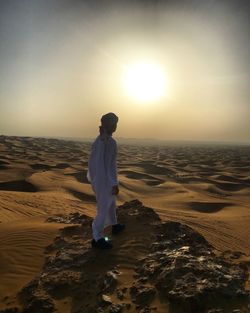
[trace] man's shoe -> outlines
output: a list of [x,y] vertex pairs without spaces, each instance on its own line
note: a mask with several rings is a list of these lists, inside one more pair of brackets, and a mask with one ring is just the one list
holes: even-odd
[[119,234],[122,230],[123,231],[125,227],[125,224],[114,224],[116,225],[112,225],[112,234],[117,235],[115,234]]
[[103,237],[98,240],[96,242],[95,239],[92,239],[92,240],[91,244],[93,248],[105,249],[109,249],[113,247],[112,243],[108,240],[104,240],[106,239]]

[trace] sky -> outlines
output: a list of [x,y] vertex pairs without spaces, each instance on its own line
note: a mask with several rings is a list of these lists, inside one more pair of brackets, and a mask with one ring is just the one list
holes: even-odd
[[[169,140],[182,140],[250,142],[250,45],[249,41],[250,19],[249,5],[247,0],[189,0],[184,1],[176,0],[99,1],[61,0],[0,0],[0,134],[22,136],[51,136],[85,138],[94,137],[98,134],[101,116],[108,112],[115,112],[119,117],[117,130],[114,136],[129,138],[153,138]],[[157,65],[166,79],[165,91],[161,97],[144,102],[132,97],[124,86],[124,71],[133,65],[143,61],[150,62]]]

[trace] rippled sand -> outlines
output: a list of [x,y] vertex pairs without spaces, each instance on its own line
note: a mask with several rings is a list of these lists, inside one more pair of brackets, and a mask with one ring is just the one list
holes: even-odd
[[[163,220],[179,221],[197,230],[216,248],[222,251],[229,250],[241,251],[246,254],[244,262],[249,265],[250,239],[249,228],[250,218],[250,146],[188,145],[150,146],[122,145],[118,142],[118,162],[120,189],[118,204],[135,199],[142,201],[144,205],[153,207]],[[90,185],[86,179],[86,171],[90,147],[90,143],[27,137],[10,137],[0,136],[0,305],[0,309],[15,300],[15,294],[40,271],[44,263],[44,250],[53,240],[62,226],[56,223],[43,223],[48,216],[62,213],[79,212],[92,217],[95,215],[95,198]]]

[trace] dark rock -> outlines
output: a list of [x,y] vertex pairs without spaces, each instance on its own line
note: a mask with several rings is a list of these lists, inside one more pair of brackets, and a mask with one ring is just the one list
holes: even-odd
[[23,313],[51,313],[55,311],[54,303],[53,302],[49,297],[44,297],[40,296],[38,297],[34,297],[31,301],[31,302],[26,305],[23,310]]
[[102,303],[106,305],[108,305],[112,304],[112,302],[111,298],[107,295],[104,295],[103,293],[102,298]]
[[142,202],[137,199],[133,199],[135,200],[132,200],[128,202],[123,202],[125,203],[120,206],[118,207],[122,209],[134,208],[138,208],[143,206]]
[[112,271],[114,274],[119,275],[121,274],[120,271],[118,271],[115,267]]
[[13,308],[8,308],[0,310],[0,313],[18,313],[19,311],[20,310],[16,307],[11,307]]
[[142,282],[147,280],[155,285],[159,292],[170,300],[190,308],[194,311],[199,309],[216,300],[231,298],[246,297],[249,295],[244,288],[244,283],[247,278],[247,270],[242,266],[230,263],[221,256],[216,256],[211,245],[206,241],[204,237],[189,227],[176,222],[167,222],[158,227],[160,233],[157,239],[161,238],[161,242],[152,244],[151,249],[152,253],[140,260],[139,265],[136,270],[139,275],[138,281]]
[[139,312],[140,313],[151,313],[151,308],[149,307],[144,307],[146,308],[142,308]]
[[139,277],[138,280],[139,283],[144,283],[148,281],[148,278],[146,277]]
[[49,274],[45,274],[41,276],[40,283],[45,291],[54,297],[58,294],[64,294],[71,293],[71,290],[73,290],[81,285],[81,273],[77,271],[65,270],[59,270]]
[[150,303],[154,298],[156,292],[154,287],[141,285],[135,285],[130,288],[130,292],[132,300],[132,301],[141,306],[144,306]]
[[131,303],[124,303],[124,307],[128,310],[130,310],[131,306]]
[[128,289],[129,288],[125,287],[120,290],[124,293],[126,293]]
[[[91,229],[84,224],[86,221],[87,225],[92,219],[79,214],[72,213],[64,222],[66,221],[74,223],[78,223],[81,225],[66,227],[60,230],[60,234],[55,240],[44,252],[48,254],[42,271],[37,278],[32,281],[22,289],[18,296],[25,309],[25,312],[32,312],[36,313],[43,312],[53,312],[55,309],[53,301],[54,298],[63,297],[72,295],[82,288],[83,280],[82,270],[87,262],[89,262],[91,258],[91,252],[89,248],[89,242],[84,240],[84,236],[90,237],[91,233]],[[93,312],[92,308],[88,308],[88,313]],[[93,279],[95,279],[95,275],[93,275]],[[99,288],[96,283],[96,288]]]
[[116,274],[112,271],[108,271],[105,276],[104,278],[103,287],[103,291],[107,292],[111,292],[110,293],[114,291],[117,285],[117,274]]
[[48,218],[47,219],[45,222],[52,222],[68,224],[84,224],[89,223],[93,220],[88,216],[83,214],[81,214],[78,212],[74,212],[67,215],[63,215],[61,214],[52,216]]
[[19,295],[18,295],[21,301],[25,303],[30,303],[28,302],[32,301],[33,297],[35,297],[37,289],[38,289],[39,285],[39,278],[36,278],[31,281],[20,291]]
[[109,313],[121,313],[123,311],[123,307],[125,307],[121,304],[112,304],[110,308],[109,309]]
[[122,290],[118,289],[116,291],[117,298],[121,300],[125,299],[124,298],[124,292],[123,294]]

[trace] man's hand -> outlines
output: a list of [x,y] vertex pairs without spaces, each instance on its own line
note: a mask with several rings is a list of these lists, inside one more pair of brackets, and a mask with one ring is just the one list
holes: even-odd
[[118,185],[114,185],[112,188],[112,195],[118,195],[119,191],[119,189]]

